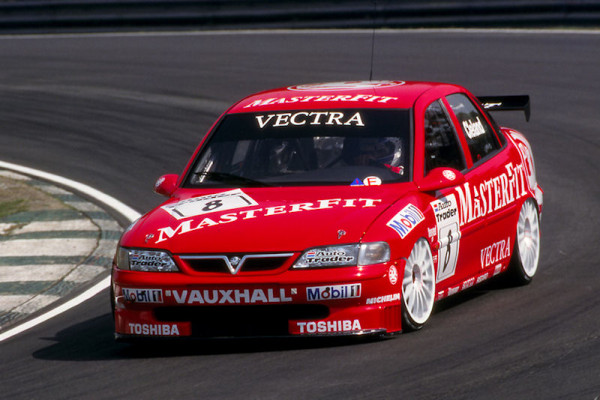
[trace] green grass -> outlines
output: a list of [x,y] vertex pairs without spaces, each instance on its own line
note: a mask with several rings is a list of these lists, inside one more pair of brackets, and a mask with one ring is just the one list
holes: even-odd
[[3,202],[0,202],[0,218],[2,218],[20,212],[27,211],[27,204],[26,200],[21,199],[15,200]]

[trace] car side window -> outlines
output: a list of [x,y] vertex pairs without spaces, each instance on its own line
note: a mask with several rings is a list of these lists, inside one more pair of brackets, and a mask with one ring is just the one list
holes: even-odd
[[446,97],[446,98],[459,122],[466,139],[473,162],[475,163],[501,147],[501,145],[486,119],[465,94],[454,94]]
[[457,137],[454,128],[449,119],[440,101],[438,100],[429,105],[425,112],[425,119],[424,123],[425,135],[425,174],[429,173],[432,169],[440,167],[448,167],[460,170],[465,169],[465,160]]

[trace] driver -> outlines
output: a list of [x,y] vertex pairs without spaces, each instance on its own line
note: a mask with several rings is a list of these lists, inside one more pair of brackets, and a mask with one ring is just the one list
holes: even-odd
[[343,159],[348,165],[363,166],[373,166],[380,167],[384,166],[393,172],[399,174],[403,174],[403,168],[400,164],[401,153],[400,138],[347,138],[344,143],[344,147],[343,151],[344,155]]

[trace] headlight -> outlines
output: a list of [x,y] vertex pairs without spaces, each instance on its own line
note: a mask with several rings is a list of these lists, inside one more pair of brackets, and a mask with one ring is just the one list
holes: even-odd
[[356,244],[312,248],[305,251],[294,264],[293,268],[333,267],[365,265],[370,265],[389,261],[390,257],[390,252],[388,244],[384,242],[374,242],[376,243]]
[[168,253],[163,251],[155,251],[132,249],[119,248],[117,252],[117,267],[120,269],[136,271],[159,272],[171,272],[178,271],[176,264]]
[[385,242],[376,242],[372,243],[366,243],[361,245],[358,260],[358,265],[369,265],[382,263],[386,262],[390,260],[390,250],[389,245]]

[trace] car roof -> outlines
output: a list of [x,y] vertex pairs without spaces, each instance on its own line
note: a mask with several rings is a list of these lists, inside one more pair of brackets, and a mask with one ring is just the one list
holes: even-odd
[[444,92],[448,91],[465,90],[458,86],[443,83],[398,81],[385,80],[387,81],[357,81],[308,84],[291,86],[260,92],[246,97],[230,108],[229,113],[239,113],[288,110],[356,108],[411,108],[419,97],[432,89],[440,89]]

